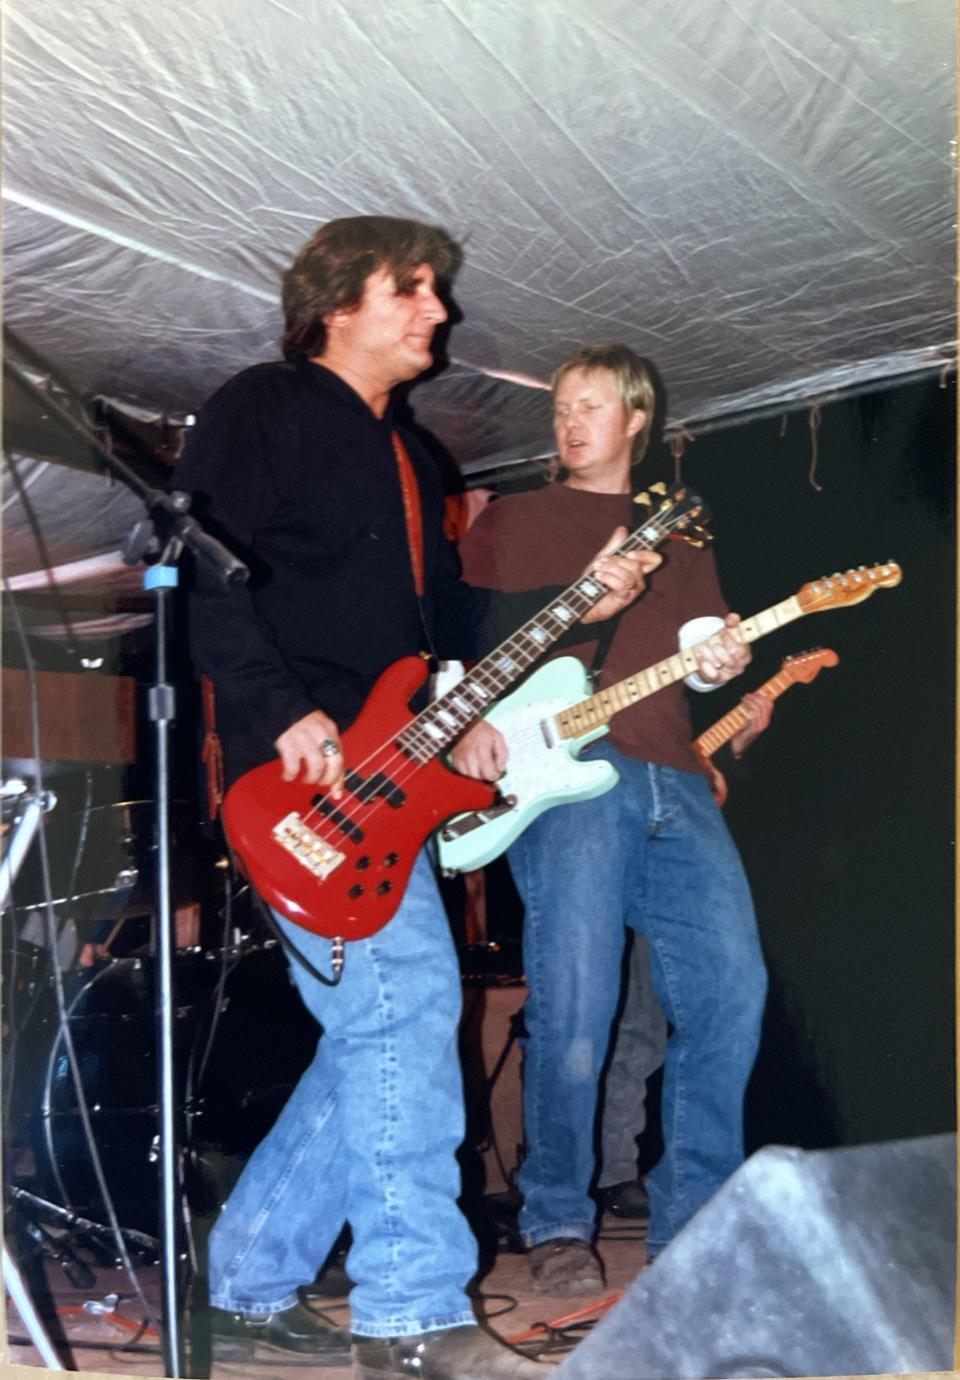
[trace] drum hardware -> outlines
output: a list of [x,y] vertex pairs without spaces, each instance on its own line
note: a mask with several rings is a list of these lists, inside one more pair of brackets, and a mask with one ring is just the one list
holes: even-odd
[[[31,1288],[27,1286],[15,1259],[4,1246],[2,1264],[3,1279],[35,1346],[50,1368],[62,1369],[58,1350],[69,1356],[70,1350],[58,1321],[52,1324],[53,1334],[46,1329],[34,1300],[50,1297],[45,1274],[39,1267],[39,1258],[49,1258],[59,1262],[76,1287],[89,1287],[96,1280],[91,1270],[75,1253],[70,1242],[61,1235],[54,1235],[37,1216],[36,1205],[10,1202],[11,1225],[25,1252],[33,1279]],[[6,908],[13,886],[36,834],[43,826],[44,815],[55,808],[58,800],[52,792],[24,789],[25,782],[18,780],[5,783],[2,792],[4,805],[11,806],[12,832],[0,871],[0,899]],[[16,1045],[20,1032],[11,1026],[13,1038],[6,1041],[6,1052]],[[52,908],[47,913],[52,943],[54,928]],[[5,1112],[9,1108],[12,1086],[8,1086],[5,1095]],[[14,1186],[5,1182],[5,1199],[13,1194]],[[42,856],[44,876],[48,860],[44,849]],[[3,1017],[13,1020],[12,1010],[6,1009]],[[8,995],[11,999],[15,989],[15,981]],[[4,833],[11,830],[4,819]],[[36,1006],[31,1000],[31,1014]],[[31,1254],[38,1263],[33,1266]]]
[[0,807],[4,816],[15,809],[22,796],[28,793],[29,787],[24,779],[15,776],[0,783]]
[[61,1237],[56,1237],[32,1216],[27,1216],[21,1225],[23,1233],[35,1246],[42,1256],[60,1265],[70,1283],[77,1289],[89,1289],[95,1284],[96,1276],[92,1268],[77,1256],[71,1245]]
[[16,814],[12,828],[12,833],[0,869],[0,907],[6,907],[13,883],[20,870],[44,816],[55,808],[58,798],[50,791],[37,792],[29,790],[21,779],[4,784],[4,800],[16,802]]
[[[222,950],[192,949],[176,955],[174,1033],[180,1068],[176,1097],[187,1118],[189,1163],[195,1174],[188,1197],[211,1207],[222,1166],[241,1165],[266,1134],[314,1053],[319,1030],[301,1003],[278,942],[245,940]],[[150,956],[109,959],[93,969],[72,971],[67,1017],[100,1158],[123,1232],[157,1239],[158,1111],[155,1082],[154,994],[157,962]],[[8,1171],[15,1168],[18,1187],[83,1221],[105,1220],[104,1204],[92,1167],[64,1045],[48,980],[33,979],[42,992],[21,1036],[26,1059],[17,1073],[8,1123]]]
[[[56,1371],[64,1369],[57,1351],[42,1321],[32,1293],[28,1287],[14,1258],[4,1244],[2,1251],[2,1275],[9,1296],[24,1323],[30,1338],[47,1368]],[[71,1354],[62,1327],[56,1319],[57,1342],[65,1354]],[[37,1293],[42,1295],[44,1291],[41,1283]]]
[[[99,918],[112,897],[118,909],[155,912],[153,893],[156,880],[157,854],[155,839],[156,812],[154,802],[148,799],[124,799],[108,802],[88,803],[70,810],[67,800],[46,835],[51,885],[50,901],[57,907],[70,906],[76,918]],[[177,801],[172,838],[178,845],[171,866],[175,905],[195,900],[210,863],[194,848],[188,848],[180,841],[194,832],[189,804]],[[43,881],[36,867],[27,867],[13,899],[18,911],[45,906],[48,900]]]
[[[14,1185],[10,1191],[11,1200],[19,1206],[28,1209],[38,1221],[63,1229],[81,1239],[80,1244],[89,1245],[98,1262],[106,1266],[116,1266],[119,1262],[116,1254],[111,1230],[102,1224],[84,1217]],[[124,1237],[131,1250],[146,1264],[156,1264],[158,1257],[159,1241],[153,1236],[130,1228],[124,1228]]]

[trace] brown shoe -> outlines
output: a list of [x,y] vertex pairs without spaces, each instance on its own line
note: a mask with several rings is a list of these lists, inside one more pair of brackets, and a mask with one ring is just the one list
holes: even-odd
[[478,1325],[464,1325],[418,1335],[387,1338],[353,1336],[354,1374],[357,1380],[447,1380],[543,1380],[549,1373],[547,1367],[529,1359]]
[[578,1238],[553,1238],[528,1250],[528,1261],[534,1291],[539,1294],[561,1297],[595,1295],[604,1289],[603,1267],[599,1257],[587,1242]]

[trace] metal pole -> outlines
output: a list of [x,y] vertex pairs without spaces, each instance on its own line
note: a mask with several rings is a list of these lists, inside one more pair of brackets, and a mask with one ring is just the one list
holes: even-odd
[[52,1346],[23,1281],[17,1266],[4,1245],[2,1249],[2,1272],[6,1287],[21,1317],[33,1344],[48,1368],[62,1372],[65,1368]]
[[13,882],[32,843],[43,815],[53,809],[56,804],[56,796],[49,792],[27,792],[23,797],[24,804],[22,812],[14,827],[0,869],[0,908],[6,907]]
[[182,1225],[181,1138],[175,1086],[173,961],[175,948],[174,917],[171,902],[169,764],[170,729],[175,717],[175,689],[167,680],[168,604],[179,577],[175,566],[162,563],[146,568],[143,585],[153,592],[155,613],[155,679],[149,694],[149,716],[155,727],[156,883],[156,911],[157,941],[155,1012],[158,1071],[160,1212],[163,1307],[163,1344],[165,1373],[175,1379],[185,1373],[181,1321]]

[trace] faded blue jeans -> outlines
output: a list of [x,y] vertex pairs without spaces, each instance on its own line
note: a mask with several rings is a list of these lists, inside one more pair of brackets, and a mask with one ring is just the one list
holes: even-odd
[[588,751],[617,765],[622,780],[602,797],[549,809],[513,844],[508,857],[524,905],[524,961],[530,992],[525,1010],[524,1117],[528,1153],[518,1179],[525,1198],[519,1225],[528,1247],[556,1237],[592,1238],[597,1210],[588,1192],[595,1172],[594,1134],[598,1077],[606,1055],[618,996],[626,925],[644,933],[650,945],[654,987],[672,1031],[667,1044],[662,1102],[664,1156],[645,1180],[650,1201],[649,1250],[661,1250],[743,1160],[743,1097],[758,1045],[767,982],[749,889],[736,849],[704,777],[625,757],[607,742]]
[[666,1023],[653,987],[649,946],[643,934],[634,932],[619,1005],[602,1091],[602,1106],[600,1112],[600,1151],[597,1187],[604,1188],[635,1180],[637,1176],[638,1140],[646,1128],[646,1081],[664,1063],[667,1037]]
[[[290,968],[306,1007],[324,1027],[315,1058],[301,1078],[275,1124],[247,1164],[210,1235],[210,1302],[231,1311],[268,1314],[294,1305],[297,1286],[311,1282],[346,1220],[351,1224],[354,1242],[346,1265],[355,1285],[350,1298],[353,1330],[361,1335],[386,1336],[420,1333],[476,1321],[464,1289],[476,1268],[476,1244],[458,1208],[461,1175],[454,1155],[464,1135],[462,1079],[456,1044],[462,987],[449,929],[427,854],[421,852],[399,911],[385,928],[369,939],[348,943],[342,981],[333,989],[321,984],[296,962]],[[284,931],[320,971],[329,974],[330,943],[284,920]]]

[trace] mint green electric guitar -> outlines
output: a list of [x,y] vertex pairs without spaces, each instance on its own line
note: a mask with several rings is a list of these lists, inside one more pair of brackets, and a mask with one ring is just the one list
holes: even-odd
[[[616,713],[696,671],[696,648],[713,640],[709,638],[591,695],[587,669],[574,657],[555,658],[537,670],[513,693],[497,703],[483,717],[505,736],[509,752],[506,774],[497,782],[499,797],[490,807],[452,817],[437,832],[440,865],[445,872],[466,872],[483,866],[504,851],[533,819],[555,805],[591,799],[612,788],[618,779],[616,768],[606,761],[579,761],[578,756],[585,746],[608,732],[608,723]],[[902,578],[901,568],[893,562],[869,568],[862,567],[808,583],[786,600],[742,621],[732,632],[741,643],[748,644],[809,613],[845,607],[864,601],[875,589],[894,587]]]

